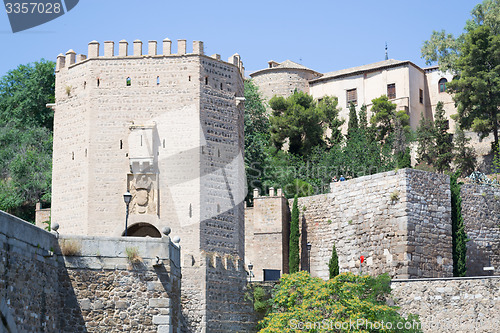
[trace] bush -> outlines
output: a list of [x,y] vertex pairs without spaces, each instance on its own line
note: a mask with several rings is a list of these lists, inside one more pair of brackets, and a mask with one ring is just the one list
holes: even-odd
[[[295,325],[299,322],[305,324],[300,331],[309,332],[399,332],[422,332],[418,317],[410,314],[406,319],[398,314],[396,307],[386,305],[386,299],[390,292],[390,277],[385,274],[378,277],[364,276],[358,276],[351,273],[343,273],[327,281],[317,278],[312,278],[305,270],[291,275],[285,274],[275,288],[273,295],[270,301],[271,309],[267,316],[259,324],[260,332],[292,332],[299,331]],[[358,320],[366,323],[379,324],[383,321],[386,328],[391,323],[393,328],[384,330],[365,329],[364,325],[353,330],[349,324]],[[397,329],[397,324],[404,327],[407,322],[413,325],[411,329]],[[310,327],[316,323],[321,325]]]

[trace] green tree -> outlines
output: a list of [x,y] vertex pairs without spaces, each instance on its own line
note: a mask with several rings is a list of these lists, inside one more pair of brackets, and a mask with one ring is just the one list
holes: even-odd
[[[342,273],[332,279],[325,281],[319,278],[312,278],[305,270],[297,273],[283,276],[276,286],[270,301],[271,308],[259,325],[260,333],[301,331],[308,332],[333,332],[332,327],[328,325],[320,327],[307,326],[307,323],[321,323],[326,319],[340,327],[334,326],[335,332],[368,332],[363,324],[358,327],[354,327],[348,323],[356,322],[385,323],[383,331],[389,333],[396,332],[400,333],[421,332],[420,323],[417,316],[410,314],[406,318],[399,314],[396,307],[388,306],[385,301],[390,294],[390,278],[387,274],[376,277],[368,276],[358,276],[351,273]],[[304,323],[304,327],[293,327],[294,323]]]
[[367,112],[367,107],[364,103],[360,108],[359,115],[359,128],[362,130],[366,131],[368,127]]
[[437,61],[443,71],[450,70],[456,75],[448,85],[449,91],[454,94],[454,99],[457,105],[458,116],[457,120],[462,129],[471,129],[479,134],[483,138],[490,134],[494,136],[494,146],[498,145],[498,130],[500,119],[500,19],[500,0],[485,0],[473,9],[471,19],[467,21],[464,33],[457,38],[443,31],[439,32],[433,31],[430,40],[425,42],[422,51],[422,56],[428,64]]
[[293,203],[291,215],[290,229],[289,252],[289,272],[294,273],[299,271],[300,259],[300,251],[299,246],[300,238],[299,219],[298,198],[299,197],[295,196]]
[[475,169],[476,163],[476,154],[474,148],[469,146],[469,142],[471,139],[466,137],[464,131],[457,125],[456,130],[454,137],[454,161],[456,168],[462,176],[467,176],[471,174]]
[[0,125],[8,124],[12,127],[13,126],[22,128],[27,127],[37,127],[41,126],[51,130],[53,126],[53,111],[46,107],[46,103],[54,103],[54,89],[55,85],[54,62],[42,60],[40,62],[24,65],[19,65],[16,69],[8,71],[0,80]]
[[407,142],[408,140],[403,127],[399,118],[396,118],[395,123],[395,130],[393,144],[395,161],[397,168],[411,168],[411,160],[410,149]]
[[335,245],[333,245],[332,250],[332,256],[330,260],[329,261],[328,267],[329,269],[329,278],[332,279],[336,276],[339,275],[339,266],[338,257]]
[[417,147],[417,162],[426,164],[430,166],[434,165],[435,155],[435,151],[433,148],[435,145],[435,131],[434,122],[428,119],[425,119],[422,112],[418,129],[417,127],[416,135],[418,144]]
[[462,200],[460,194],[461,183],[458,183],[459,171],[456,171],[450,178],[452,217],[452,242],[453,264],[453,270],[454,276],[461,277],[465,276],[466,272],[466,253],[467,251],[466,244],[468,240],[465,230],[464,223],[461,212],[461,204]]
[[389,143],[390,139],[390,135],[394,132],[397,118],[400,122],[406,136],[409,136],[410,129],[409,124],[409,117],[405,110],[396,111],[396,104],[389,101],[386,95],[382,95],[381,97],[372,100],[373,104],[371,110],[373,115],[370,120],[372,126],[376,131],[376,139],[381,142]]
[[330,138],[328,138],[330,145],[334,145],[339,143],[342,141],[342,137],[341,126],[346,122],[342,119],[339,119],[339,115],[340,109],[338,106],[338,98],[334,96],[324,96],[319,102],[317,107],[325,123],[331,132]]
[[244,84],[245,102],[244,127],[245,135],[245,152],[244,156],[248,190],[247,201],[250,201],[250,197],[253,193],[253,188],[259,188],[263,194],[263,187],[261,183],[263,173],[265,165],[266,158],[268,154],[270,137],[269,128],[270,127],[264,103],[256,85],[250,80],[246,80]]
[[500,173],[500,146],[498,145],[497,144],[495,151],[493,162],[493,169],[492,171],[496,173]]
[[34,221],[34,210],[36,202],[41,201],[50,202],[52,145],[52,136],[49,130],[43,127],[19,129],[14,127],[5,126],[0,128],[0,180],[2,190],[0,196],[0,209],[6,211],[29,221]]
[[434,145],[431,145],[431,154],[435,159],[433,164],[437,171],[442,173],[450,170],[450,165],[453,159],[453,143],[450,136],[448,132],[449,128],[449,122],[445,116],[445,112],[443,108],[443,104],[441,101],[437,103],[434,118]]
[[356,107],[355,107],[354,103],[351,102],[349,106],[349,112],[348,131],[347,129],[348,136],[354,131],[352,130],[357,130],[359,127],[358,123],[358,119],[356,111]]

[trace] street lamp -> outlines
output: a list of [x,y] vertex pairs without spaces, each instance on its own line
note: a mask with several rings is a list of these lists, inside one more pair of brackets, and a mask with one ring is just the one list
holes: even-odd
[[310,264],[310,254],[312,246],[312,245],[309,241],[306,245],[308,254],[308,272],[311,273]]
[[127,192],[123,194],[123,198],[126,205],[126,211],[125,228],[125,236],[127,236],[128,223],[129,207],[130,201],[131,203],[132,196],[128,190],[127,191]]
[[253,264],[249,263],[251,264],[248,264],[249,274],[249,281],[251,284],[251,279],[253,275],[253,271],[252,273],[253,268]]

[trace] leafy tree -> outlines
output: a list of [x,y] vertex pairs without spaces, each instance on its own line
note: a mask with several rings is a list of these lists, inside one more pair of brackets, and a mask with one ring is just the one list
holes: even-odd
[[351,102],[349,106],[349,112],[348,131],[347,129],[348,137],[353,131],[354,130],[359,128],[357,115],[356,110],[355,104]]
[[43,127],[22,129],[5,126],[0,128],[0,180],[2,190],[0,196],[0,209],[18,216],[29,221],[34,221],[34,211],[35,203],[42,200],[50,203],[51,174],[52,136],[49,130]]
[[46,107],[46,103],[54,103],[54,97],[55,77],[54,70],[55,66],[54,62],[42,60],[40,62],[24,65],[19,65],[16,69],[8,71],[0,80],[0,124],[18,127],[37,127],[41,126],[51,130],[53,126],[53,111]]
[[424,163],[428,165],[433,165],[435,158],[435,151],[433,148],[435,144],[435,129],[434,124],[430,119],[425,119],[423,114],[421,114],[421,118],[416,133],[418,145],[417,148],[417,163]]
[[318,109],[320,113],[323,117],[324,121],[331,132],[330,138],[328,138],[330,145],[334,145],[340,143],[342,140],[342,136],[341,127],[345,121],[338,118],[340,110],[338,106],[338,98],[334,96],[324,96],[318,104]]
[[284,190],[286,194],[286,196],[294,196],[300,197],[311,196],[315,194],[314,187],[313,189],[312,185],[305,181],[300,179],[295,179],[290,183],[286,185],[285,184]]
[[254,188],[260,188],[262,193],[263,188],[261,182],[262,175],[264,170],[266,157],[268,153],[270,136],[269,131],[269,121],[266,112],[266,108],[256,85],[250,80],[246,80],[244,84],[245,100],[244,128],[245,134],[245,154],[244,156],[248,191],[247,200],[249,201]]
[[454,94],[454,99],[457,105],[458,115],[457,121],[462,129],[471,129],[479,134],[483,138],[492,133],[494,137],[494,146],[498,145],[498,131],[500,114],[499,110],[500,102],[500,0],[485,0],[473,9],[471,18],[466,24],[464,33],[457,38],[443,31],[439,32],[433,31],[430,40],[425,42],[422,51],[422,56],[428,64],[438,61],[442,71],[450,70],[456,75],[448,85],[448,90]]
[[[259,324],[261,333],[274,332],[293,332],[297,331],[318,332],[375,332],[375,330],[366,330],[366,326],[353,327],[349,323],[362,321],[379,324],[384,321],[384,332],[422,332],[420,323],[417,316],[410,314],[405,318],[398,313],[396,307],[386,305],[386,299],[390,293],[390,277],[386,274],[378,277],[364,276],[358,276],[351,273],[343,273],[327,281],[317,278],[312,278],[305,270],[297,273],[283,276],[275,288],[273,295],[270,301],[271,307],[269,312]],[[321,327],[308,327],[306,323],[322,323],[325,319],[329,323]],[[293,327],[294,323],[305,323],[304,327]]]
[[452,212],[452,236],[453,270],[454,276],[461,277],[466,276],[466,253],[467,251],[466,244],[468,240],[465,230],[464,223],[461,212],[461,204],[462,200],[460,194],[461,183],[458,183],[459,171],[456,171],[450,178],[451,200]]
[[273,111],[270,120],[271,127],[270,128],[272,144],[278,149],[281,149],[286,141],[288,141],[289,147],[288,152],[304,156],[310,153],[314,147],[324,145],[323,135],[326,126],[329,127],[332,133],[329,139],[331,144],[336,144],[342,139],[340,128],[344,121],[338,119],[339,110],[337,107],[338,102],[336,97],[325,96],[319,103],[315,102],[311,96],[301,91],[295,91],[292,95],[287,98],[276,96],[271,99],[269,103]]
[[445,116],[445,112],[443,108],[443,104],[441,101],[437,103],[436,107],[434,123],[434,142],[435,144],[431,146],[431,155],[435,157],[434,165],[437,171],[442,172],[450,170],[450,165],[453,159],[453,143],[448,132],[449,128],[449,123]]
[[295,196],[293,203],[291,215],[290,229],[289,252],[289,272],[294,273],[299,271],[300,257],[300,253],[299,244],[300,240],[299,217],[298,200],[298,196]]
[[338,257],[335,245],[333,245],[332,250],[332,256],[330,260],[329,261],[328,267],[329,269],[329,278],[332,279],[338,275],[339,275],[339,266]]
[[464,132],[458,125],[454,137],[454,161],[456,168],[462,176],[466,176],[471,174],[475,170],[476,162],[476,154],[474,148],[470,147],[468,144],[471,139],[466,137]]
[[409,122],[409,117],[406,112],[403,110],[396,112],[396,104],[389,101],[385,94],[380,97],[372,100],[373,105],[371,109],[373,115],[370,120],[372,125],[376,130],[377,135],[376,139],[381,142],[388,143],[390,134],[394,132],[396,124],[396,119],[399,119],[402,127],[408,136],[410,131]]

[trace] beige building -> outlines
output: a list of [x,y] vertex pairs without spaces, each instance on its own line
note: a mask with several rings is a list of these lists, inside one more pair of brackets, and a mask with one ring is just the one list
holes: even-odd
[[358,108],[365,103],[370,111],[372,100],[386,94],[391,101],[397,105],[397,110],[406,110],[410,117],[410,124],[413,129],[417,129],[421,114],[430,119],[438,101],[444,101],[448,115],[455,112],[451,96],[443,90],[446,83],[451,80],[451,76],[440,72],[437,67],[423,69],[409,61],[402,61],[390,59],[384,61],[352,68],[335,71],[322,74],[288,60],[280,64],[270,60],[268,68],[254,72],[250,75],[261,91],[264,97],[268,99],[275,95],[288,96],[296,89],[304,91],[319,99],[327,95],[338,97],[339,105],[342,109],[340,113],[341,118],[348,119],[348,105],[352,101]]

